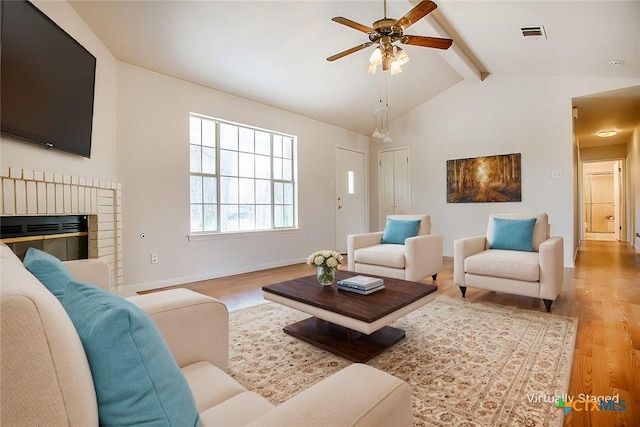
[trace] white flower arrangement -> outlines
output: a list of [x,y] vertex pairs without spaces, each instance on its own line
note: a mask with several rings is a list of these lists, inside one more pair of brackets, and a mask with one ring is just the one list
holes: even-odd
[[343,261],[343,257],[339,252],[331,250],[321,250],[315,252],[308,256],[306,263],[311,266],[316,267],[328,267],[337,270],[342,262]]

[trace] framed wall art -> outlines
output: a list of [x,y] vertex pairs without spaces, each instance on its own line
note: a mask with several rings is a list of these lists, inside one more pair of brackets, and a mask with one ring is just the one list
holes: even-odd
[[498,155],[483,157],[448,160],[446,169],[447,173],[447,203],[454,203],[514,202],[521,202],[521,153]]

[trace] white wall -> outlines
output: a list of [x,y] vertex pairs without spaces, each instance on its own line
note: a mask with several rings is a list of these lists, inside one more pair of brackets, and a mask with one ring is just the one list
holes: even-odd
[[[125,260],[125,289],[133,290],[181,283],[300,262],[315,249],[335,248],[334,154],[336,145],[368,152],[368,138],[348,131],[281,110],[129,65],[120,63],[118,70],[118,140],[119,179],[123,185],[123,213]],[[232,121],[295,135],[298,139],[299,183],[299,231],[247,233],[207,240],[189,241],[189,159],[188,128],[190,111]],[[159,253],[159,264],[152,265],[149,259],[152,252]],[[140,239],[140,233],[145,233],[146,239]]]
[[[412,190],[412,211],[429,213],[432,217],[432,231],[444,236],[444,256],[453,256],[453,239],[484,234],[489,214],[493,212],[548,212],[552,228],[552,234],[564,237],[566,267],[573,267],[574,239],[574,159],[572,129],[572,97],[639,84],[637,80],[628,81],[597,79],[581,79],[535,76],[503,75],[492,74],[482,82],[472,84],[460,83],[391,123],[392,146],[406,146],[410,147]],[[446,164],[447,160],[509,153],[522,153],[522,203],[446,203]],[[376,162],[378,149],[390,147],[375,140],[370,147],[371,207],[371,224],[377,224],[377,207]],[[551,179],[551,171],[561,171],[562,179]]]
[[635,234],[640,232],[640,123],[634,130],[630,141],[627,145],[628,149],[627,166],[627,175],[630,179],[628,180],[629,184],[628,193],[630,196],[628,201],[631,208],[628,215],[629,231],[630,240],[637,251],[640,252],[640,238]]
[[0,165],[46,172],[51,172],[83,177],[116,181],[117,175],[116,153],[117,117],[117,61],[66,1],[32,1],[35,5],[88,50],[97,58],[91,159],[55,150],[48,150],[37,145],[2,135],[0,139]]

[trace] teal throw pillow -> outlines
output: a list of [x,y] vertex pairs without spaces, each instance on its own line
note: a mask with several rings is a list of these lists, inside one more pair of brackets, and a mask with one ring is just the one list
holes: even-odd
[[24,258],[23,263],[27,270],[33,274],[50,292],[60,300],[68,283],[73,279],[71,274],[65,265],[59,259],[52,255],[32,247],[27,250]]
[[493,218],[493,236],[490,242],[490,249],[501,249],[523,251],[533,252],[532,241],[536,218],[520,219],[513,219]]
[[408,238],[417,236],[421,221],[422,220],[401,220],[388,218],[382,239],[382,243],[391,244],[404,244],[406,239]]
[[89,363],[97,395],[100,426],[196,426],[200,422],[194,398],[186,380],[172,356],[165,341],[149,316],[138,307],[122,298],[87,283],[72,281],[67,286],[62,302],[80,337]]

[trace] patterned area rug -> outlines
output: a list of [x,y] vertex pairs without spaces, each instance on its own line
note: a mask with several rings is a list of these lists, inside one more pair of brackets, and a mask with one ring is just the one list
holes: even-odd
[[[577,320],[551,314],[495,305],[439,297],[434,301],[396,321],[391,325],[406,330],[406,338],[367,363],[408,382],[412,389],[414,424],[421,426],[561,426],[563,421],[563,411],[554,407],[554,399],[567,393],[569,383],[577,325]],[[352,363],[285,334],[281,328],[309,316],[275,303],[267,303],[230,313],[230,374],[240,383],[276,404]]]

